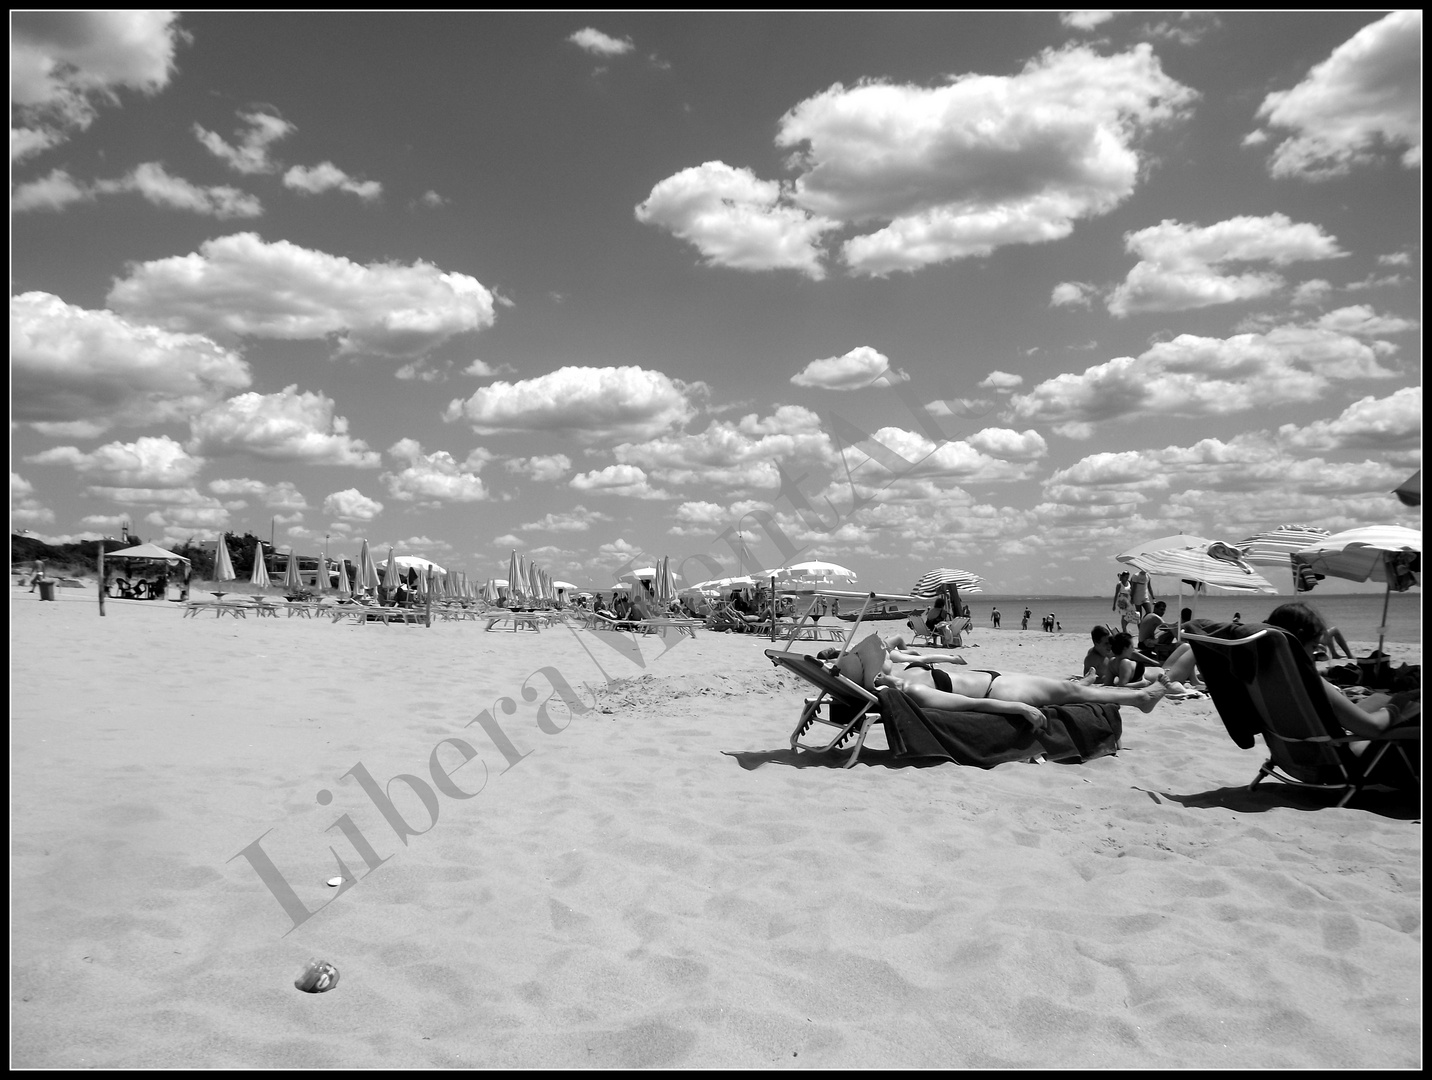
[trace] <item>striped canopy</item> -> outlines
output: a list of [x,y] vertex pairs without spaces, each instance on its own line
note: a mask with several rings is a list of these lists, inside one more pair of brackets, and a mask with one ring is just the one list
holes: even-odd
[[1307,566],[1316,573],[1356,581],[1388,581],[1386,555],[1395,553],[1420,554],[1421,531],[1393,525],[1356,528],[1326,537],[1295,554],[1296,563]]
[[1330,535],[1329,530],[1305,525],[1282,525],[1274,529],[1252,535],[1238,542],[1236,546],[1244,551],[1246,560],[1254,564],[1275,566],[1287,569],[1290,564],[1290,557],[1293,553],[1313,546]]
[[1255,571],[1209,555],[1208,548],[1218,546],[1216,542],[1200,537],[1181,534],[1161,539],[1168,541],[1195,541],[1187,546],[1172,546],[1150,549],[1150,545],[1141,545],[1115,557],[1120,562],[1135,566],[1153,575],[1168,576],[1232,592],[1276,593],[1277,589],[1266,579]]
[[983,592],[981,586],[983,579],[977,575],[959,569],[942,568],[928,572],[920,577],[910,591],[913,596],[932,599],[943,586],[953,584],[960,592],[975,593]]

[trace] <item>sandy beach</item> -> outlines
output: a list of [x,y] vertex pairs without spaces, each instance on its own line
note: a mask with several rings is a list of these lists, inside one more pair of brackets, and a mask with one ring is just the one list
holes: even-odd
[[[29,1068],[553,1067],[1416,1068],[1422,1064],[1421,816],[1375,799],[1345,809],[1277,784],[1245,792],[1264,756],[1234,746],[1207,699],[1164,703],[1148,716],[1127,709],[1121,753],[1083,765],[1010,764],[991,770],[889,764],[791,766],[785,746],[807,688],[772,668],[758,639],[726,635],[642,640],[638,659],[598,632],[486,633],[472,621],[421,628],[293,619],[182,618],[176,603],[110,602],[101,620],[92,590],[62,590],[53,604],[11,587],[12,1065]],[[977,630],[972,663],[1060,676],[1076,672],[1085,635]],[[292,980],[309,957],[333,962],[342,976],[331,993],[300,994]],[[1393,660],[1420,663],[1420,648],[1392,644]]]

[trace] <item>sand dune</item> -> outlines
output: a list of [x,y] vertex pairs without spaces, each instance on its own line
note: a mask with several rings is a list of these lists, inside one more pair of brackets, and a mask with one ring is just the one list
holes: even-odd
[[[362,627],[296,619],[181,619],[176,604],[111,602],[100,620],[89,592],[65,591],[54,604],[11,589],[12,1063],[22,1067],[1170,1067],[1416,1068],[1421,1062],[1421,824],[1412,811],[1376,798],[1349,810],[1276,786],[1244,791],[1263,758],[1230,742],[1207,699],[1160,705],[1149,717],[1127,710],[1121,754],[1083,765],[791,767],[782,752],[806,688],[771,668],[757,640],[721,635],[642,641],[642,668],[605,633],[485,634],[477,623]],[[1085,652],[1081,635],[978,631],[980,664],[1063,675]],[[342,981],[326,995],[299,994],[291,980],[310,956],[334,962]],[[260,850],[294,893],[287,907],[254,865]],[[367,777],[392,800],[386,815],[362,789]]]

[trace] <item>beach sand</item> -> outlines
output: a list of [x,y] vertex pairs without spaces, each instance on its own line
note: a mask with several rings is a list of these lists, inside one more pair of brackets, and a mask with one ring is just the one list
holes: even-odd
[[[101,620],[92,591],[61,590],[55,604],[11,588],[12,1064],[21,1067],[904,1067],[1411,1068],[1421,1066],[1421,824],[1414,811],[1374,800],[1349,809],[1275,783],[1245,792],[1264,756],[1233,745],[1206,698],[1126,714],[1122,752],[1084,765],[791,767],[783,752],[807,688],[775,671],[749,636],[643,639],[641,668],[610,633],[487,634],[473,622],[413,628],[296,619],[181,619],[177,604],[110,602]],[[1061,676],[1075,673],[1086,637],[977,630],[971,663]],[[341,982],[325,995],[298,993],[292,980],[310,956],[336,964]],[[294,893],[287,910],[252,865],[261,850]],[[391,823],[361,788],[365,775],[392,794]],[[578,715],[549,700],[561,679],[582,699]],[[326,886],[341,858],[354,882],[340,891]],[[1393,647],[1393,659],[1420,662],[1419,649]]]

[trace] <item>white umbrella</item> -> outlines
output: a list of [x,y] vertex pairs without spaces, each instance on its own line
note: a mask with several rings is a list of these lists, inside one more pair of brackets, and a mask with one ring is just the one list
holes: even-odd
[[216,546],[216,554],[213,580],[217,582],[223,582],[236,580],[236,575],[233,569],[232,562],[226,545],[226,534],[221,533]]
[[1304,566],[1313,573],[1355,581],[1382,581],[1387,583],[1382,623],[1379,627],[1378,653],[1382,651],[1385,638],[1387,615],[1391,592],[1405,590],[1420,582],[1420,560],[1421,532],[1395,525],[1356,528],[1332,535],[1293,555],[1295,571]]
[[390,597],[396,588],[400,573],[394,555],[394,549],[390,546],[389,555],[383,577],[383,587]]
[[1208,549],[1232,550],[1231,546],[1189,534],[1176,534],[1131,549],[1116,556],[1116,560],[1137,567],[1152,575],[1177,577],[1180,581],[1189,580],[1206,586],[1237,592],[1277,593],[1276,588],[1252,568],[1211,556]]
[[514,549],[511,554],[506,585],[507,589],[507,601],[509,606],[514,607],[518,606],[522,589],[520,570],[520,558]]
[[358,563],[356,569],[354,588],[357,593],[376,591],[378,584],[378,578],[376,566],[369,549],[368,541],[365,539],[361,542]]
[[351,595],[351,590],[346,565],[346,558],[339,556],[338,563],[338,577],[337,594],[342,597],[346,597]]
[[256,545],[250,583],[261,588],[268,588],[271,583],[266,569],[263,546],[261,542]]
[[[1279,567],[1291,573],[1291,555],[1295,552],[1311,546],[1330,535],[1328,530],[1306,525],[1282,525],[1274,529],[1254,534],[1238,542],[1237,547],[1243,551],[1246,561],[1251,564]],[[1294,579],[1294,592],[1298,591]]]
[[1414,474],[1392,491],[1403,505],[1411,506],[1421,506],[1421,472],[1419,468]]
[[299,573],[297,557],[294,549],[291,547],[287,560],[284,579],[284,587],[291,594],[299,592],[302,588],[302,581]]
[[324,594],[328,587],[328,572],[326,555],[319,555],[317,560],[318,566],[318,570],[315,577],[315,593],[320,596]]
[[831,582],[838,578],[853,583],[858,579],[854,571],[834,563],[819,561],[808,561],[780,568],[771,572],[780,580],[825,583]]

